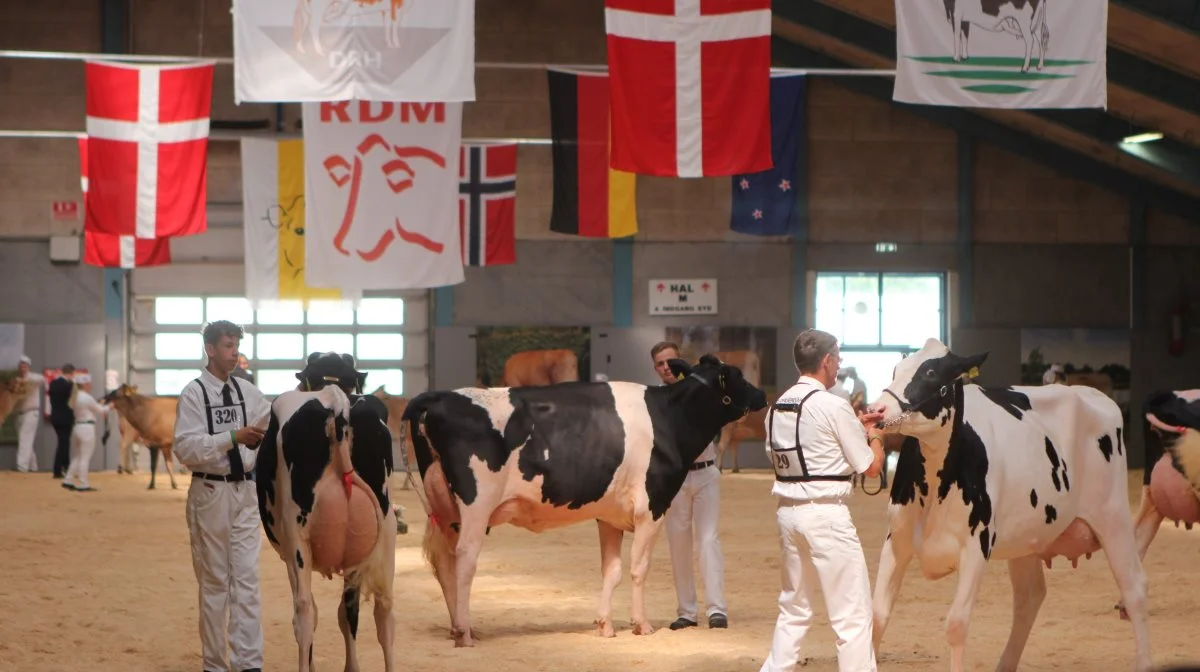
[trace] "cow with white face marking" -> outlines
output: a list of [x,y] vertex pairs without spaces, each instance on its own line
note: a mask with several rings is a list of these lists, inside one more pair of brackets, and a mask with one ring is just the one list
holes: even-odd
[[603,585],[596,627],[600,636],[614,637],[611,610],[612,593],[621,580],[621,545],[624,531],[634,533],[631,562],[633,633],[653,633],[644,608],[644,590],[652,549],[667,510],[694,462],[724,425],[766,405],[763,391],[746,382],[740,370],[706,354],[695,367],[677,358],[668,363],[679,381],[671,385],[649,387],[629,382],[573,382],[526,388],[470,388],[422,394],[410,401],[405,413],[430,510],[423,549],[443,589],[456,646],[474,646],[468,604],[481,546],[489,527],[507,523],[536,532],[592,520],[599,524]]
[[1150,670],[1146,577],[1137,553],[1127,494],[1121,409],[1103,393],[1089,387],[1056,385],[988,389],[969,382],[988,355],[959,357],[935,339],[929,339],[920,351],[898,363],[891,384],[869,410],[883,412],[882,430],[905,435],[891,490],[889,532],[882,549],[874,595],[874,638],[878,650],[909,562],[915,557],[927,579],[936,580],[958,570],[958,588],[947,618],[946,633],[951,649],[951,670],[961,671],[971,611],[989,560],[1007,560],[1014,594],[1013,625],[997,669],[1015,671],[1046,592],[1042,564],[1061,554],[1076,563],[1079,557],[1103,549],[1131,618],[1136,646],[1136,670]]
[[346,355],[312,353],[305,370],[299,374],[302,389],[283,392],[273,403],[268,427],[259,450],[256,475],[260,514],[268,540],[286,564],[294,602],[293,624],[298,646],[300,672],[310,672],[317,611],[312,592],[312,572],[331,578],[336,572],[345,578],[337,619],[346,644],[346,672],[358,672],[355,644],[357,634],[360,597],[375,599],[374,618],[387,672],[394,671],[393,644],[395,621],[392,609],[397,519],[389,498],[387,481],[393,469],[391,437],[386,425],[387,408],[379,398],[361,393],[365,375],[354,370],[353,359]]
[[1021,71],[1026,72],[1030,69],[1032,53],[1036,46],[1039,52],[1037,70],[1042,71],[1049,41],[1049,31],[1046,16],[1046,0],[943,0],[947,20],[951,25],[954,43],[954,62],[969,60],[968,45],[971,24],[988,31],[1009,33],[1024,42],[1024,61]]

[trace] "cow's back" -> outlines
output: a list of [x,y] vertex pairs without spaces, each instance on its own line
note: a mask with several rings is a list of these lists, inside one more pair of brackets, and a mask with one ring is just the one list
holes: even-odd
[[505,362],[502,385],[506,387],[539,386],[578,380],[578,364],[576,354],[568,349],[545,349],[525,351],[513,354]]

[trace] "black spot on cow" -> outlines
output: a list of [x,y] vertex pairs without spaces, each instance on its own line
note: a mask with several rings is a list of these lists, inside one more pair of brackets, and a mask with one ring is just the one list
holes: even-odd
[[985,15],[995,17],[999,16],[1001,8],[1007,5],[1011,5],[1015,11],[1022,11],[1028,4],[1032,11],[1036,11],[1040,3],[1040,0],[981,0],[980,3],[982,11]]
[[1031,507],[1036,508],[1038,504],[1038,497],[1035,489],[1032,489],[1030,495]]
[[371,395],[354,398],[350,413],[350,424],[353,439],[351,458],[353,468],[373,492],[380,505],[383,515],[387,515],[390,508],[390,501],[385,490],[388,477],[393,471],[392,438],[386,425],[387,417],[387,408],[383,401]]
[[1070,491],[1070,484],[1068,476],[1067,468],[1067,464],[1064,457],[1061,466],[1061,477],[1064,491]]
[[504,432],[506,442],[521,446],[518,463],[522,476],[527,482],[542,476],[542,501],[553,506],[577,509],[600,500],[604,496],[625,456],[625,427],[616,407],[616,400],[610,386],[587,383],[570,383],[551,387],[510,388],[509,399],[514,408]]
[[[502,468],[512,451],[505,438],[494,426],[487,410],[473,402],[471,398],[453,391],[422,393],[409,402],[402,419],[409,422],[409,435],[413,443],[419,471],[422,477],[433,463],[433,446],[437,447],[442,467],[449,489],[467,505],[474,503],[478,496],[478,486],[468,460],[473,456],[486,465],[490,471],[497,472]],[[427,440],[419,424],[423,420]]]
[[296,550],[295,555],[296,565],[298,569],[304,569],[304,562],[300,550]]
[[1060,458],[1055,447],[1049,437],[1045,437],[1045,448],[1047,456],[1051,464],[1051,479],[1057,492],[1062,492],[1063,488],[1063,484],[1059,476]]
[[920,448],[919,440],[913,437],[906,437],[900,449],[893,478],[890,496],[891,503],[901,505],[910,504],[918,499],[918,492],[920,492],[922,507],[924,498],[928,494],[928,485],[926,477],[924,464],[925,460]]
[[1143,473],[1143,486],[1149,486],[1152,470],[1165,453],[1162,435],[1154,429],[1150,422],[1143,417],[1142,423],[1145,458]]
[[275,523],[270,507],[274,505],[275,487],[278,465],[278,453],[277,436],[279,429],[278,419],[272,409],[270,414],[269,423],[263,438],[258,446],[255,467],[255,479],[259,508],[260,518],[269,541],[273,546],[279,546],[279,541],[273,531]]
[[1026,394],[1016,391],[1009,387],[1004,388],[983,388],[982,392],[991,401],[1018,420],[1022,419],[1025,412],[1030,411],[1032,407],[1029,398]]
[[1113,442],[1111,437],[1107,434],[1100,437],[1098,442],[1100,450],[1106,461],[1110,461],[1113,453]]
[[963,500],[969,509],[968,526],[973,535],[980,526],[986,529],[992,520],[992,503],[986,487],[986,478],[988,471],[988,459],[986,447],[979,435],[963,418],[963,384],[957,381],[953,386],[954,422],[943,467],[939,474],[938,499],[944,501],[953,485],[960,489]]
[[359,618],[359,593],[357,588],[353,587],[348,587],[344,589],[342,597],[342,605],[345,610],[346,618],[351,638],[356,640]]
[[992,547],[991,543],[993,538],[986,525],[979,536],[982,554],[985,559],[989,559],[991,554]]
[[1121,427],[1116,427],[1116,449],[1118,455],[1123,455],[1123,432]]
[[[325,407],[320,400],[313,398],[301,405],[283,425],[282,436],[284,461],[291,479],[291,497],[303,514],[311,513],[315,500],[315,485],[330,462],[330,445],[326,433],[326,422],[333,412]],[[335,433],[344,433],[345,427],[340,415],[335,424]]]
[[1045,523],[1048,525],[1055,521],[1057,517],[1057,513],[1055,507],[1051,505],[1047,504],[1044,509],[1046,518]]

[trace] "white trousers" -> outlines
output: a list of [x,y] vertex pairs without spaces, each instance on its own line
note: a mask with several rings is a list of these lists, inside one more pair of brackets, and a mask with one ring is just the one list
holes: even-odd
[[723,555],[717,533],[719,509],[719,472],[714,465],[703,469],[689,472],[682,487],[667,511],[665,524],[678,603],[677,616],[697,622],[698,609],[696,587],[693,570],[693,545],[698,546],[700,572],[702,577],[706,604],[706,617],[716,613],[727,614],[723,586]]
[[31,411],[18,413],[15,421],[18,432],[17,468],[21,471],[37,471],[37,461],[34,449],[37,429],[41,419],[41,414],[35,409]]
[[96,440],[94,424],[75,424],[72,433],[69,466],[63,483],[72,483],[81,488],[89,487],[88,475],[90,463],[95,447]]
[[819,583],[836,639],[839,672],[873,672],[877,669],[872,642],[872,609],[868,570],[855,526],[844,503],[805,503],[790,505],[783,500],[776,511],[781,540],[782,589],[779,599],[779,612],[770,653],[759,672],[791,672],[796,669],[800,656],[802,641],[813,621],[812,603]]
[[[197,477],[192,479],[188,494],[186,513],[190,536],[193,566],[199,589],[199,626],[204,670],[211,672],[263,668],[263,644],[258,563],[261,542],[255,482],[251,481],[236,483],[209,481]],[[231,665],[226,663],[227,648]]]

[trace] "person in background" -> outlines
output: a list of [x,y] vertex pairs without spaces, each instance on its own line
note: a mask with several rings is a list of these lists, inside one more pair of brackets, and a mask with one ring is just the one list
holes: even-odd
[[75,385],[68,403],[74,414],[74,424],[72,432],[69,466],[62,487],[77,492],[89,492],[97,490],[89,485],[88,476],[90,461],[94,452],[96,441],[96,421],[108,411],[108,406],[100,403],[91,395],[92,385],[90,376],[86,374],[76,374],[73,381]]
[[19,359],[18,378],[25,381],[29,394],[22,399],[16,411],[15,423],[18,434],[17,470],[21,472],[37,471],[37,461],[34,447],[37,428],[40,422],[39,414],[41,394],[40,389],[46,380],[44,376],[31,370],[32,360],[24,355]]
[[1047,385],[1059,383],[1066,384],[1066,377],[1063,365],[1059,364],[1053,364],[1043,373],[1043,385]]
[[47,389],[50,407],[49,420],[56,433],[57,440],[53,466],[53,478],[62,480],[69,466],[72,435],[75,419],[73,409],[68,405],[75,387],[72,381],[75,370],[74,364],[66,363],[61,369],[61,374],[48,384]]
[[[719,506],[719,472],[715,465],[715,450],[711,443],[692,465],[682,487],[667,511],[665,524],[677,596],[677,620],[668,626],[673,630],[697,626],[698,608],[693,568],[693,541],[698,547],[700,572],[703,580],[709,628],[727,628],[728,622],[723,590],[723,555],[717,533]],[[664,340],[652,347],[651,355],[655,370],[665,385],[677,381],[669,368],[669,360],[680,358],[678,344]]]
[[244,333],[241,327],[223,319],[206,325],[202,335],[208,363],[198,378],[186,384],[179,397],[174,434],[174,454],[193,473],[185,510],[190,535],[193,569],[197,578],[203,667],[205,671],[261,672],[264,652],[258,565],[261,538],[256,485],[252,482],[258,447],[268,424],[271,406],[257,386],[231,375],[238,365],[238,348]]
[[248,381],[254,385],[255,380],[254,376],[248,371],[248,360],[245,355],[239,353],[238,358],[238,364],[230,375]]
[[795,672],[799,663],[802,642],[814,620],[813,601],[819,584],[837,642],[838,669],[842,672],[873,672],[877,669],[872,640],[872,598],[867,565],[846,501],[853,492],[852,478],[855,473],[873,477],[882,471],[884,456],[878,430],[867,430],[883,418],[881,413],[865,413],[857,418],[848,401],[829,392],[839,372],[840,353],[836,337],[811,328],[798,335],[793,346],[794,362],[801,376],[768,411],[766,452],[776,474],[772,492],[777,498],[777,522],[780,534],[782,589],[778,600],[779,611],[770,652],[759,672]]

